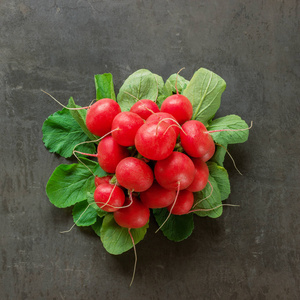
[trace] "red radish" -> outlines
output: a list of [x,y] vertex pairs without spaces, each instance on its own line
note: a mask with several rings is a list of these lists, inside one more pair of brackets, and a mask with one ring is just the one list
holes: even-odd
[[167,97],[163,102],[161,106],[161,112],[164,112],[169,113],[175,117],[179,124],[182,124],[187,121],[191,119],[193,114],[193,108],[191,103],[188,98],[180,94],[174,94],[174,95]]
[[130,112],[132,112],[138,114],[142,119],[147,120],[149,116],[160,111],[158,106],[154,101],[147,99],[142,99],[138,101],[131,107]]
[[199,121],[195,120],[185,122],[182,126],[182,130],[180,133],[181,144],[185,152],[190,156],[198,158],[202,158],[206,161],[213,155],[215,147],[213,139],[208,132],[204,124]]
[[175,215],[183,215],[188,213],[192,207],[194,202],[194,196],[192,192],[187,190],[181,190],[178,195],[176,202],[174,206],[172,204],[167,207],[168,211]]
[[214,143],[210,143],[210,145],[207,152],[201,157],[202,161],[206,162],[212,158],[215,152],[215,145]]
[[175,132],[173,128],[169,128],[169,126],[166,122],[162,121],[158,124],[154,123],[146,123],[140,127],[136,134],[135,140],[135,144],[136,148],[141,155],[151,160],[159,160],[164,159],[169,156],[172,152],[176,144],[176,136]]
[[170,156],[163,160],[158,161],[155,166],[154,171],[155,177],[158,183],[163,187],[167,189],[173,190],[177,190],[179,185],[180,190],[186,189],[193,181],[195,174],[195,168],[193,163],[191,159],[186,155],[182,153],[178,152],[173,152]]
[[120,161],[125,158],[129,156],[129,153],[128,149],[120,145],[114,140],[112,136],[107,136],[99,142],[98,147],[98,151],[97,156],[99,164],[102,169],[108,173],[115,173],[116,168]]
[[118,186],[103,182],[96,189],[94,193],[94,199],[96,204],[103,210],[108,212],[112,212],[116,211],[122,207],[125,201],[125,195],[122,189]]
[[161,208],[169,206],[175,200],[176,192],[175,190],[168,190],[162,187],[156,182],[154,182],[152,186],[147,190],[143,192],[140,193],[140,198],[142,203],[149,208]]
[[94,182],[96,187],[103,183],[109,183],[112,178],[112,176],[107,176],[101,177],[95,176]]
[[86,121],[86,125],[89,131],[93,134],[98,136],[102,136],[111,131],[111,127],[113,120],[117,114],[121,113],[121,109],[118,103],[111,99],[106,98],[99,100],[95,103],[87,110]]
[[128,147],[129,146],[133,146],[134,144],[134,140],[137,130],[144,124],[144,120],[137,114],[132,112],[120,112],[114,119],[112,123],[112,136],[120,145]]
[[[160,112],[153,114],[147,119],[146,123],[159,123],[159,121],[163,120],[170,125],[172,125],[172,127],[176,134],[176,138],[178,136],[180,132],[180,128],[177,124],[177,122],[176,120],[171,114],[163,112]],[[174,119],[174,121],[171,120]]]
[[199,158],[192,158],[192,160],[194,164],[196,172],[195,173],[195,177],[193,181],[190,186],[187,187],[187,191],[188,190],[192,192],[197,192],[203,190],[207,184],[208,180],[209,172],[209,170],[205,162],[201,161],[203,160]]
[[143,161],[139,159],[132,157],[127,157],[120,161],[116,169],[116,174],[117,182],[122,186],[131,191],[140,192],[147,190],[152,184],[154,179],[153,177],[153,173],[150,167]]
[[128,207],[120,209],[114,212],[114,218],[117,224],[122,227],[129,228],[138,228],[142,227],[146,225],[149,219],[150,215],[150,210],[142,203],[135,197],[132,197],[132,201],[131,205],[127,206],[131,202],[129,198],[127,198],[126,197],[124,205]]

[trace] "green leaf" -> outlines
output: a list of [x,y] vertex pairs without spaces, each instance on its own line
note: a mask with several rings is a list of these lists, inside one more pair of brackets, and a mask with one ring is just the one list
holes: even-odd
[[89,226],[95,223],[97,219],[97,213],[95,209],[91,207],[88,202],[85,200],[80,202],[76,203],[72,211],[73,218],[74,222],[77,226]]
[[177,84],[178,93],[179,93],[180,95],[187,86],[189,82],[188,80],[187,80],[183,77],[179,75],[178,74],[178,79],[177,76],[177,73],[173,74],[166,80],[165,87],[169,97],[171,95],[177,93],[176,88],[176,77],[177,79]]
[[[114,219],[113,214],[107,214],[104,218],[102,226],[100,233],[100,237],[104,247],[110,254],[118,255],[123,253],[127,251],[133,247],[132,241],[128,232],[128,228],[121,227],[116,223]],[[140,228],[132,229],[131,230],[132,235],[136,244],[141,241],[144,237],[149,226],[148,222],[144,227]]]
[[213,186],[213,191],[211,195],[211,188],[209,182],[206,186],[201,192],[194,193],[195,199],[195,203],[207,197],[209,197],[208,198],[204,200],[193,208],[193,209],[197,210],[199,209],[201,211],[196,211],[195,214],[202,217],[209,216],[207,217],[215,218],[220,217],[223,211],[223,207],[221,206],[215,209],[214,208],[222,204],[221,199],[221,195],[216,180],[210,174],[209,176],[209,180],[212,186]]
[[225,168],[216,164],[217,163],[211,162],[207,162],[207,167],[208,165],[210,175],[214,178],[218,186],[219,192],[220,190],[221,201],[227,199],[231,191],[230,190],[230,183],[228,174]]
[[99,237],[100,237],[101,227],[102,229],[103,218],[97,217],[97,219],[95,223],[91,226],[92,228]]
[[[191,213],[189,214],[179,216],[175,215],[171,215],[170,217],[161,229],[160,229],[166,237],[170,240],[178,242],[183,240],[189,237],[193,231],[194,227],[193,214]],[[153,209],[153,213],[156,220],[159,226],[161,226],[166,219],[169,214],[169,211],[165,208],[161,209]]]
[[[93,191],[95,189],[94,180],[94,176],[85,166],[80,163],[70,164],[62,164],[57,167],[54,171],[49,180],[46,187],[46,192],[49,199],[51,203],[58,207],[62,208],[71,206],[77,203],[87,199],[87,192]],[[89,167],[94,174],[100,176],[104,171],[100,168],[99,164],[93,161],[81,157],[82,162],[88,167]]]
[[[208,131],[232,129],[234,130],[247,129],[248,127],[247,123],[238,116],[236,115],[227,115],[227,116],[216,119],[212,121],[208,127]],[[245,130],[241,131],[228,131],[214,132],[210,133],[216,143],[224,145],[225,144],[231,144],[242,143],[247,141],[249,134],[249,130]]]
[[[135,72],[126,79],[124,83],[120,89],[117,99],[122,111],[129,111],[133,104],[137,102],[137,100],[145,99],[149,99],[155,101],[158,95],[160,94],[164,84],[163,79],[159,76],[145,69],[142,69]],[[126,93],[128,93],[134,96],[131,96]]]
[[211,161],[216,162],[218,165],[223,166],[223,164],[225,157],[226,153],[227,153],[225,149],[227,149],[227,145],[228,144],[224,145],[218,144],[220,145],[216,145],[216,149],[214,155],[210,160]]
[[116,96],[115,96],[113,80],[112,74],[108,73],[103,73],[105,74],[99,74],[94,76],[96,89],[96,99],[110,98],[111,99],[116,100]]
[[[43,136],[43,141],[47,149],[51,152],[57,153],[66,158],[71,157],[73,152],[74,147],[78,144],[89,140],[89,137],[85,133],[77,122],[72,116],[69,110],[64,107],[62,110],[55,113],[47,118],[44,123],[42,128]],[[78,146],[76,149],[82,152],[92,153],[96,152],[94,143],[89,143]],[[86,112],[84,109],[81,113],[83,117]],[[72,103],[72,97],[69,102]]]
[[193,115],[192,119],[198,120],[206,125],[209,120],[214,116],[218,109],[220,105],[221,99],[221,95],[226,87],[226,83],[221,77],[214,73],[201,67],[198,71],[196,71],[191,80],[184,91],[183,90],[183,95],[187,97],[191,102],[193,106]]
[[[87,129],[86,124],[86,117],[87,111],[84,109],[81,110],[69,110],[70,113],[75,120],[81,128],[84,133],[88,136],[90,140],[95,140],[98,138],[95,136]],[[69,100],[68,107],[71,108],[75,108],[80,107],[76,105],[72,97]]]
[[107,212],[101,209],[95,202],[94,198],[94,194],[89,192],[87,194],[87,200],[88,202],[94,210],[95,210],[99,217],[102,217],[106,215],[107,213]]

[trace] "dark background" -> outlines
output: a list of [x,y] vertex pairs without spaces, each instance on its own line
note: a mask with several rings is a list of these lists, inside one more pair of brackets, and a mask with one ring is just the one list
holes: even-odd
[[[226,1],[141,1],[135,0],[109,1],[11,0],[0,2],[0,101],[1,154],[0,203],[0,299],[300,299],[300,293],[299,145],[300,47],[299,0]],[[129,288],[134,259],[133,251],[114,257],[105,251],[99,239],[91,230],[77,228],[65,236],[58,233],[72,226],[71,209],[59,209],[50,204],[45,193],[45,185],[54,168],[61,163],[70,162],[48,152],[43,145],[41,129],[44,119],[61,108],[39,90],[46,90],[65,103],[71,95],[79,105],[87,105],[95,96],[93,74],[109,72],[113,74],[116,92],[130,74],[141,68],[146,68],[166,78],[183,67],[187,68],[180,74],[189,79],[198,68],[205,67],[220,75],[227,83],[227,88],[222,97],[222,104],[217,116],[224,116],[231,113],[240,115],[247,123],[254,122],[248,142],[229,147],[243,176],[236,173],[228,156],[225,163],[231,179],[232,191],[228,203],[240,204],[239,208],[226,208],[219,219],[195,218],[195,230],[190,238],[180,243],[170,242],[161,233],[155,234],[156,225],[152,222],[144,241],[138,244],[138,266],[134,285]]]

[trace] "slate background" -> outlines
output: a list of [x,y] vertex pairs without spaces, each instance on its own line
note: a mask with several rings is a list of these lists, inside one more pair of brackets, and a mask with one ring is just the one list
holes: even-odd
[[[225,1],[142,1],[134,0],[112,1],[11,0],[0,2],[0,126],[1,130],[0,193],[0,242],[1,248],[0,299],[169,299],[300,299],[300,290],[299,149],[299,79],[300,75],[299,0]],[[198,68],[205,67],[222,76],[227,81],[227,88],[222,97],[222,104],[217,116],[224,116],[231,113],[238,114],[249,123],[254,120],[248,143],[230,146],[230,151],[244,175],[240,177],[227,157],[226,163],[232,183],[232,192],[228,203],[241,204],[241,208],[226,208],[220,219],[195,218],[195,231],[189,239],[180,243],[170,242],[161,234],[154,234],[156,227],[152,224],[144,240],[137,247],[139,261],[134,285],[129,288],[134,259],[132,250],[120,256],[111,256],[105,251],[96,235],[89,229],[74,229],[69,235],[58,234],[72,225],[71,209],[59,209],[50,204],[45,193],[45,185],[54,168],[67,161],[49,152],[43,146],[41,129],[43,120],[61,108],[40,92],[41,87],[65,103],[71,95],[80,105],[86,105],[95,96],[93,74],[109,72],[113,73],[116,91],[129,75],[139,68],[147,68],[167,79],[169,75],[178,71],[182,67],[187,68],[180,74],[189,79]]]

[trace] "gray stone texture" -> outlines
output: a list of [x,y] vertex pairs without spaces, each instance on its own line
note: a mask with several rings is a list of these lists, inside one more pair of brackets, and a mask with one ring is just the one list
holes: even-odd
[[[0,191],[0,299],[244,299],[300,299],[299,138],[300,60],[300,13],[298,0],[165,1],[35,0],[2,0],[0,4],[0,125],[1,130]],[[180,243],[171,242],[160,233],[154,234],[157,227],[153,221],[145,238],[137,247],[138,255],[137,273],[133,286],[129,288],[134,259],[132,250],[118,257],[108,254],[92,230],[75,228],[71,233],[63,235],[59,233],[72,225],[71,209],[58,209],[48,201],[45,191],[46,182],[57,165],[74,160],[66,160],[48,152],[43,145],[41,129],[44,119],[61,108],[39,89],[44,89],[65,103],[71,95],[79,105],[87,105],[95,96],[93,74],[112,72],[117,92],[125,79],[137,69],[146,68],[166,78],[183,67],[187,68],[180,74],[189,79],[198,68],[205,67],[222,76],[227,81],[227,88],[222,97],[222,105],[216,116],[238,114],[249,123],[254,122],[248,142],[229,147],[243,176],[237,174],[228,156],[225,163],[232,183],[232,192],[227,203],[240,204],[239,208],[226,207],[220,219],[195,218],[195,229],[191,237]]]

